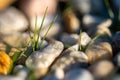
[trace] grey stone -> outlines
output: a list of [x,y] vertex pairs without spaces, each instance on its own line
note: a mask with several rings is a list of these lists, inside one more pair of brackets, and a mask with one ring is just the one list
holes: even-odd
[[38,75],[38,78],[42,73],[44,75],[47,71],[47,70],[52,63],[55,59],[57,57],[61,54],[62,51],[64,46],[63,45],[60,41],[53,41],[55,40],[51,41],[45,48],[42,48],[44,49],[39,51],[35,51],[27,58],[26,62],[26,66],[31,69],[36,71],[36,75]]
[[91,39],[87,33],[86,32],[82,32],[80,40],[81,42],[80,43],[82,47],[84,47],[88,45],[88,44],[91,40]]
[[86,32],[82,32],[81,35],[81,36],[77,34],[64,34],[61,38],[61,40],[64,44],[71,45],[79,44],[79,42],[81,46],[84,47],[91,41],[91,39],[87,33]]
[[26,18],[20,11],[13,7],[11,7],[9,8],[4,11],[0,13],[0,33],[3,34],[8,34],[12,32],[24,31],[25,30],[28,28],[28,22]]
[[86,14],[90,12],[91,8],[91,5],[90,0],[71,0],[71,4],[73,7],[73,9],[78,11],[82,14]]
[[20,70],[19,70],[16,75],[11,75],[3,76],[5,75],[0,75],[0,80],[26,80],[29,70],[25,68]]
[[88,71],[84,69],[74,69],[72,70],[67,73],[66,74],[64,80],[94,80],[94,79],[91,73]]
[[16,73],[20,70],[24,68],[24,66],[22,65],[16,65],[14,68],[13,72]]
[[57,68],[57,69],[48,74],[46,75],[48,76],[44,76],[46,77],[42,80],[63,80],[64,78],[64,73],[63,69]]
[[[57,35],[61,30],[61,26],[59,22],[56,20],[56,21],[52,26],[49,31],[46,37],[53,37]],[[55,16],[47,16],[46,15],[45,20],[43,24],[42,29],[40,33],[40,37],[41,35],[43,37],[46,33],[49,28],[50,25],[54,17]],[[34,33],[35,29],[35,17],[31,19],[30,20],[30,27],[31,31],[33,31]],[[40,16],[38,16],[37,20],[37,24],[36,28],[38,31],[42,22],[42,19],[44,19]]]
[[61,41],[65,44],[70,45],[76,45],[74,44],[78,43],[79,37],[79,35],[75,34],[69,34],[71,35],[67,34],[63,34],[61,37]]
[[[83,66],[82,63],[88,63],[88,57],[86,56],[85,53],[78,51],[67,52],[66,54],[64,54],[65,55],[58,59],[56,62],[52,67],[53,70],[56,70],[58,68],[64,69],[65,71],[69,71],[70,69],[73,69],[73,67],[75,68],[75,67],[78,67],[78,66]],[[80,65],[77,65],[77,64],[80,64]],[[73,66],[72,64],[74,64]],[[72,66],[71,65],[72,65]]]
[[82,19],[83,24],[85,27],[84,28],[88,30],[89,29],[92,27],[93,27],[101,23],[101,22],[105,19],[98,16],[87,14],[83,16],[83,21]]

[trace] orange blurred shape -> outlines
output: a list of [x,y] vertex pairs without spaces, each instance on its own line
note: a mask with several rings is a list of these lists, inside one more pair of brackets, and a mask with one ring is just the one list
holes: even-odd
[[4,10],[6,8],[16,0],[0,0],[0,11]]
[[12,61],[10,57],[4,52],[0,52],[0,74],[7,75],[11,67]]

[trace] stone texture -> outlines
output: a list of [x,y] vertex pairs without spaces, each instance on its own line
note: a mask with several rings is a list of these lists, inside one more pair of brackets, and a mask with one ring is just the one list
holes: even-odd
[[112,21],[111,19],[106,19],[108,20],[104,20],[97,25],[95,25],[92,27],[87,31],[89,35],[93,36],[100,35],[106,35],[111,37],[112,34],[111,33],[109,29],[110,25],[111,27]]
[[61,37],[61,41],[65,44],[69,45],[73,45],[77,44],[79,39],[79,35],[77,34],[63,34]]
[[[88,63],[88,58],[83,52],[77,51],[71,51],[73,52],[68,52],[65,54],[63,55],[65,56],[63,56],[56,61],[56,62],[52,67],[53,71],[54,70],[58,68],[64,69],[65,71],[69,71],[69,70],[79,66],[83,66],[84,63]],[[73,66],[73,64],[74,64],[74,65]]]
[[8,34],[14,32],[23,31],[27,29],[28,27],[28,22],[26,18],[23,14],[23,13],[20,12],[20,11],[13,7],[11,7],[9,8],[4,11],[0,13],[0,33],[3,34]]
[[0,75],[0,80],[26,80],[26,78],[28,74],[28,70],[24,69],[20,70],[16,75],[11,75],[3,76],[5,75]]
[[96,42],[98,43],[94,43],[90,45],[89,45],[85,52],[88,57],[89,63],[93,63],[97,61],[98,60],[107,59],[111,59],[112,55],[113,55],[112,50],[111,44],[110,44],[107,42],[98,42],[100,43]]
[[80,40],[79,40],[82,47],[86,47],[91,40],[91,39],[87,33],[86,32],[83,32],[82,31],[81,36]]
[[70,33],[77,32],[78,32],[78,31],[80,27],[80,21],[79,20],[76,16],[74,12],[70,9],[68,10],[66,10],[63,14],[63,22],[65,26],[64,26],[66,31]]
[[106,60],[102,60],[102,61],[97,62],[91,66],[90,67],[89,69],[95,77],[96,79],[96,80],[104,78],[110,76],[110,74],[112,74],[114,70],[114,66],[112,62]]
[[91,7],[90,0],[71,0],[71,4],[73,8],[73,9],[78,11],[82,14],[84,15],[85,14],[89,13],[91,9]]
[[26,66],[31,69],[35,70],[36,74],[36,76],[39,76],[37,77],[44,75],[47,71],[47,70],[51,64],[52,64],[56,57],[58,57],[61,53],[63,49],[63,44],[61,42],[57,41],[51,41],[53,42],[49,43],[47,47],[43,48],[44,49],[40,51],[36,51],[31,54],[26,61]]
[[64,80],[94,80],[94,79],[91,73],[88,71],[84,69],[73,69],[67,73],[66,74]]

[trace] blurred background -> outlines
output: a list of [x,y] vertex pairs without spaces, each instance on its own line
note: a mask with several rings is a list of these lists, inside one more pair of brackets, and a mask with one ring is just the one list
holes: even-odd
[[75,33],[79,34],[80,30],[84,31],[88,33],[88,35],[92,37],[100,34],[105,35],[111,36],[114,35],[115,32],[120,30],[120,0],[0,0],[0,37],[1,42],[3,42],[12,46],[18,46],[26,44],[26,41],[29,40],[29,33],[33,34],[34,28],[35,30],[34,24],[35,26],[35,16],[37,16],[37,28],[39,28],[42,21],[42,20],[46,7],[48,7],[47,14],[46,18],[45,16],[45,21],[43,25],[44,26],[43,28],[40,36],[43,36],[48,28],[48,26],[56,15],[58,15],[57,19],[54,25],[49,32],[50,33],[46,36],[48,37],[52,37],[59,40],[61,37],[63,35],[67,33],[68,34]]

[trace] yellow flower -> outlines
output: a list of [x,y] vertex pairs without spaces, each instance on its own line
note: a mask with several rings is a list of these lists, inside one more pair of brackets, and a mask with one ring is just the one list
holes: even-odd
[[0,52],[0,74],[2,74],[7,75],[9,71],[9,70],[11,67],[12,61],[10,57],[4,52]]

